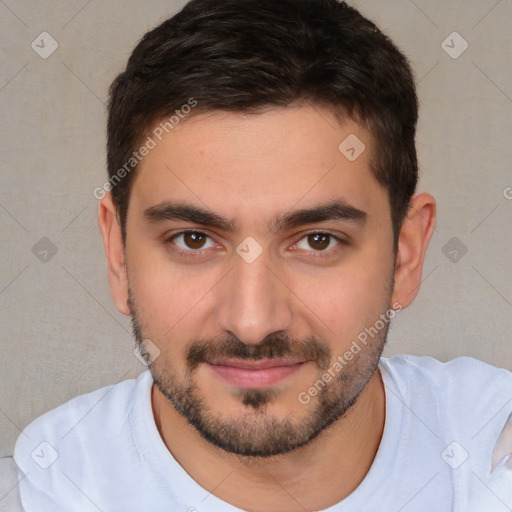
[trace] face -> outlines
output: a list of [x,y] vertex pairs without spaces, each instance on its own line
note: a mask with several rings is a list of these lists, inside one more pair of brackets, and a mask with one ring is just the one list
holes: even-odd
[[[217,112],[193,116],[175,127],[141,162],[130,196],[125,254],[130,298],[129,302],[135,335],[156,357],[150,368],[158,389],[203,437],[224,450],[237,454],[267,456],[288,452],[310,441],[349,410],[376,369],[386,337],[388,322],[378,322],[391,306],[394,260],[390,209],[386,190],[377,182],[370,171],[371,137],[351,120],[340,125],[328,111],[306,106],[275,109],[252,115]],[[337,148],[349,136],[356,136],[367,148],[354,160]],[[378,331],[348,357],[344,357],[363,331],[385,324]]]

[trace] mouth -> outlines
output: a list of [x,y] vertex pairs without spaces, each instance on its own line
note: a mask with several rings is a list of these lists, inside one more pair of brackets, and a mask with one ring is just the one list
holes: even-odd
[[281,359],[267,359],[251,361],[236,359],[228,359],[224,360],[219,360],[208,363],[209,368],[221,379],[238,388],[249,389],[262,389],[274,386],[280,383],[292,375],[299,371],[306,361],[297,361]]

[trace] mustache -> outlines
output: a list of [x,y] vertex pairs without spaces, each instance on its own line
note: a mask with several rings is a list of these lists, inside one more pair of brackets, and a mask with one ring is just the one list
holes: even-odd
[[198,340],[192,343],[187,354],[187,365],[191,372],[201,363],[209,363],[216,359],[230,359],[255,360],[279,358],[288,358],[303,361],[314,361],[320,369],[324,370],[328,368],[331,360],[331,352],[329,348],[314,337],[310,337],[302,340],[293,339],[288,336],[270,335],[258,344],[250,345],[244,343],[236,337],[231,337],[221,340]]

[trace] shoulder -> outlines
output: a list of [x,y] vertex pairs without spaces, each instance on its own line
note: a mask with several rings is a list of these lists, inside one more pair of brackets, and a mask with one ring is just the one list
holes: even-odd
[[382,358],[380,367],[391,391],[398,395],[412,410],[430,417],[437,417],[439,429],[476,434],[477,430],[485,426],[487,434],[496,439],[512,411],[512,372],[491,365],[470,357],[459,357],[447,362],[442,362],[430,357],[404,356],[396,356],[388,359]]
[[459,414],[461,422],[463,417],[476,419],[481,416],[488,417],[491,412],[497,413],[500,411],[507,416],[512,412],[512,372],[502,368],[498,368],[471,357],[459,357],[447,362],[442,362],[431,357],[420,357],[407,355],[381,359],[381,370],[389,375],[389,380],[399,394],[408,402],[422,408],[435,404],[437,411],[447,417]]
[[117,424],[127,414],[136,388],[141,385],[146,376],[144,371],[137,379],[130,379],[98,389],[92,392],[78,396],[37,418],[25,428],[15,444],[19,448],[25,444],[24,440],[43,436],[47,439],[61,439],[67,437],[74,430],[82,430],[95,427],[96,423],[89,418],[96,419],[101,416],[105,425],[114,419]]
[[423,356],[400,355],[381,359],[381,367],[392,376],[393,380],[401,387],[406,387],[411,385],[424,386],[435,391],[442,391],[443,395],[454,394],[466,394],[471,390],[478,390],[481,396],[484,389],[486,395],[495,392],[512,400],[512,372],[506,369],[496,367],[471,357],[458,357],[447,362],[442,362],[434,358]]
[[42,491],[50,491],[53,486],[57,485],[68,468],[85,467],[93,463],[100,464],[108,459],[111,448],[131,435],[129,425],[132,408],[136,396],[149,390],[152,381],[148,370],[137,378],[123,381],[77,397],[44,414],[28,425],[17,439],[14,452],[14,458],[18,467],[24,478],[24,487]]
[[404,464],[415,461],[405,473],[413,475],[417,468],[417,461],[421,460],[422,471],[441,476],[438,480],[440,489],[459,504],[459,509],[468,511],[497,510],[490,505],[497,499],[504,503],[512,498],[512,475],[510,463],[512,455],[512,372],[488,364],[470,357],[459,357],[447,362],[442,362],[430,357],[419,357],[406,355],[380,359],[380,368],[386,391],[386,402],[393,414],[392,423],[399,439],[398,445],[402,449]]
[[[421,418],[439,438],[449,441],[454,439],[462,443],[467,447],[474,446],[475,456],[479,451],[490,468],[491,462],[491,451],[495,448],[495,458],[497,441],[503,434],[507,420],[512,417],[512,372],[503,368],[499,368],[470,357],[459,357],[447,362],[442,362],[430,357],[396,356],[391,358],[382,358],[380,367],[389,390],[398,396],[401,402],[417,417]],[[512,449],[509,442],[506,448],[501,448],[503,455]]]

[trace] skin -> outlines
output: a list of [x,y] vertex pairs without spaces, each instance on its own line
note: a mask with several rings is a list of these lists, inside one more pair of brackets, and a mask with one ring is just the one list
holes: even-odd
[[[267,402],[259,408],[244,404],[240,389],[235,389],[204,364],[187,373],[186,356],[193,341],[221,342],[233,336],[248,346],[257,347],[265,338],[284,333],[293,340],[315,339],[330,352],[330,364],[347,351],[358,334],[374,324],[393,303],[403,309],[413,301],[419,289],[425,252],[435,226],[435,202],[431,194],[416,194],[400,234],[398,254],[394,254],[388,193],[373,177],[369,165],[372,148],[371,136],[353,121],[338,122],[330,112],[312,105],[270,109],[255,115],[219,112],[203,113],[183,121],[144,158],[132,187],[127,220],[127,239],[124,247],[113,201],[108,193],[99,204],[99,222],[108,261],[110,287],[116,307],[125,315],[135,314],[142,338],[149,338],[161,352],[150,370],[169,389],[193,384],[195,396],[203,400],[209,416],[227,424],[237,422],[250,430],[247,439],[264,443],[269,434],[264,425],[288,421],[294,428],[312,421],[321,399],[314,395],[306,406],[296,398],[322,376],[324,371],[311,361],[272,388]],[[385,328],[343,369],[345,380],[331,383],[328,389],[345,399],[355,394],[358,398],[348,411],[304,446],[270,457],[245,457],[222,449],[203,439],[156,385],[151,392],[155,420],[163,441],[182,467],[202,486],[236,507],[253,511],[296,511],[324,509],[337,503],[354,491],[370,469],[382,436],[385,414],[385,394],[380,372],[373,367],[385,342]],[[364,221],[326,220],[275,231],[268,229],[275,216],[341,199],[367,214]],[[144,210],[165,201],[186,202],[237,222],[237,230],[207,229],[196,223],[180,220],[151,222],[144,218]],[[179,247],[189,251],[183,237],[169,240],[170,236],[194,227],[212,236],[201,256],[193,258],[178,254]],[[355,134],[367,149],[352,163],[337,148],[349,134]],[[243,260],[235,250],[248,237],[255,239],[263,251],[251,264]],[[332,239],[325,250],[308,243],[311,230],[340,237],[348,244],[338,244]]]

